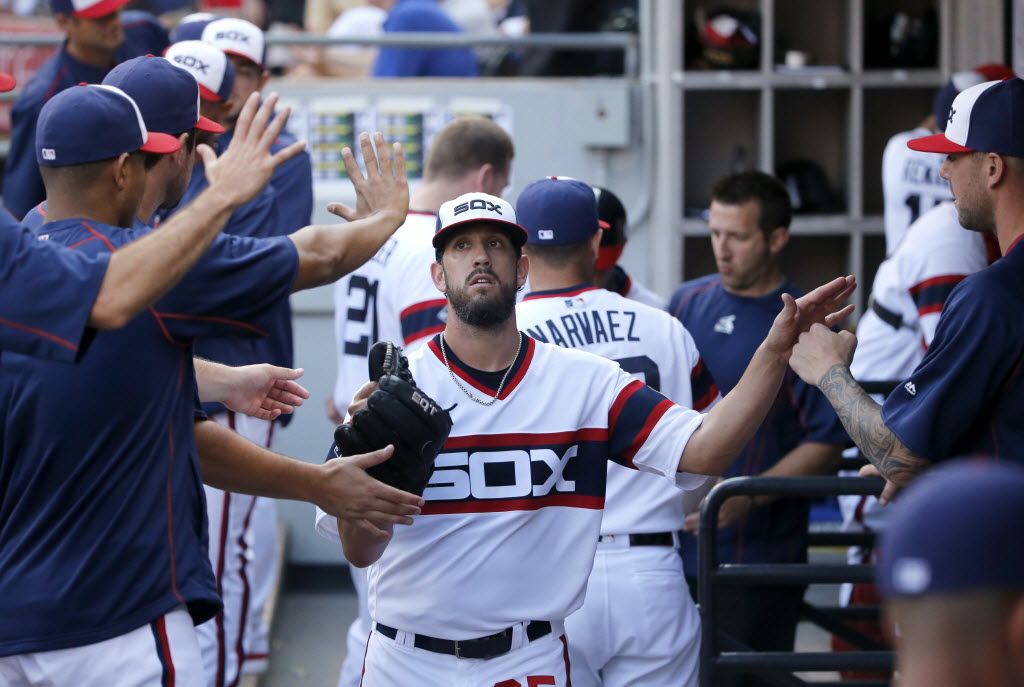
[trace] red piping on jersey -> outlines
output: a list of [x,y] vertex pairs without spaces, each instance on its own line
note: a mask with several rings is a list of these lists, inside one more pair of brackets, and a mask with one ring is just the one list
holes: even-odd
[[[63,77],[68,68],[66,64],[61,66],[44,95],[44,103],[53,97],[55,89],[57,85]],[[64,52],[66,49],[66,45],[60,49]]]
[[595,510],[604,509],[604,497],[569,494],[556,494],[540,498],[497,500],[483,500],[448,502],[427,502],[422,509],[422,515],[511,512],[512,511],[533,511],[548,507],[568,507]]
[[156,312],[158,316],[163,318],[209,322],[215,322],[238,327],[252,332],[262,337],[269,336],[268,332],[262,329],[241,321],[217,316],[207,316],[172,313]]
[[171,582],[172,591],[175,597],[180,603],[184,604],[185,602],[178,589],[176,581],[176,566],[173,530],[172,486],[171,477],[173,468],[175,444],[174,440],[173,427],[168,424],[168,435],[170,452],[168,466],[166,482],[166,503],[168,522],[167,528],[169,545]]
[[45,201],[42,201],[36,208],[40,215],[45,218],[46,216],[46,211],[44,207]]
[[438,307],[444,307],[447,303],[447,299],[442,298],[419,302],[410,306],[401,311],[399,315],[399,319],[403,319],[412,314],[429,308]]
[[628,467],[636,469],[633,460],[636,454],[645,443],[653,429],[661,418],[668,410],[674,406],[673,402],[667,399],[665,399],[658,403],[648,416],[641,430],[636,436],[630,446],[622,455],[627,461]]
[[600,288],[592,285],[583,287],[571,287],[567,289],[557,289],[545,291],[532,292],[523,298],[523,301],[534,300],[557,297],[573,297],[586,292],[597,290]]
[[[498,400],[505,400],[518,385],[523,378],[535,352],[536,344],[535,340],[525,334],[521,334],[526,344],[526,351],[521,364],[515,375],[511,378],[498,396]],[[495,390],[488,387],[477,381],[467,372],[454,362],[449,360],[450,368],[454,374],[479,391],[486,393],[493,394]],[[444,364],[444,357],[436,341],[432,340],[427,344],[438,360]]]
[[685,305],[697,295],[714,287],[721,283],[721,277],[713,279],[708,283],[687,293],[680,301],[677,305],[675,311],[671,314],[679,319],[680,310],[681,311]]
[[23,325],[0,317],[0,324],[31,333],[65,347],[76,353],[79,351],[78,347],[70,342],[58,336],[30,326]]
[[368,652],[369,641],[373,634],[374,631],[371,627],[371,630],[367,637],[366,646],[364,650],[364,655],[361,673],[360,674],[360,678],[359,687],[363,687],[363,677],[365,676],[366,666],[366,656]]
[[987,264],[991,265],[1003,256],[997,238],[994,234],[987,232],[982,232],[981,235],[982,236],[986,251]]
[[1024,234],[1023,234],[1014,239],[1003,254],[1006,255],[1010,253],[1018,243],[1020,243],[1022,238],[1024,238]]
[[546,433],[532,433],[481,435],[474,435],[451,437],[444,444],[444,450],[455,450],[469,448],[521,446],[538,446],[567,444],[583,441],[607,441],[610,432],[604,428],[582,428],[574,431]]
[[73,244],[66,247],[70,250],[77,248],[84,244],[97,239],[95,236],[91,236]]
[[632,395],[645,386],[640,380],[633,380],[625,387],[620,391],[609,411],[609,416],[608,429],[609,435],[613,432],[623,408],[626,403]]
[[437,217],[437,213],[426,211],[413,210],[409,210],[406,215],[411,215],[426,216]]

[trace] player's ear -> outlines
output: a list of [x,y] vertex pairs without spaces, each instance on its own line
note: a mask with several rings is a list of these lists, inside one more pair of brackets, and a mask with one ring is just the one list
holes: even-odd
[[1006,176],[1008,172],[1007,166],[1008,162],[1000,155],[993,153],[987,153],[984,168],[986,173],[987,185],[990,188],[997,186]]
[[494,174],[493,166],[489,163],[485,163],[473,173],[473,192],[480,192],[491,193],[492,189],[489,187],[492,183]]
[[772,255],[778,255],[788,243],[790,236],[789,227],[777,227],[770,232],[768,236],[768,243],[769,249]]
[[517,260],[517,289],[523,287],[525,284],[528,276],[529,268],[529,258],[525,253]]
[[442,293],[447,293],[447,288],[446,279],[442,265],[438,262],[434,262],[430,264],[431,277],[435,287]]
[[124,189],[128,184],[128,177],[129,173],[128,166],[128,161],[130,157],[130,153],[123,153],[114,159],[111,170],[114,182],[118,190]]

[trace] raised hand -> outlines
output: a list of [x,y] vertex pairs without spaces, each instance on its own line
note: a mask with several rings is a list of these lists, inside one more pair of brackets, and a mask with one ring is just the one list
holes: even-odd
[[815,289],[799,299],[794,299],[788,294],[782,295],[784,305],[783,309],[776,318],[764,342],[769,351],[787,360],[801,333],[808,331],[813,324],[817,323],[832,327],[846,319],[854,310],[853,304],[842,307],[842,304],[856,288],[856,279],[852,276],[838,278]]
[[406,166],[403,149],[399,143],[394,143],[390,153],[382,133],[375,132],[372,142],[369,133],[363,132],[358,137],[367,171],[365,177],[360,169],[350,148],[343,148],[342,155],[348,175],[356,189],[357,200],[355,209],[338,202],[328,204],[328,211],[348,221],[354,221],[375,214],[392,215],[399,223],[404,222],[408,210],[409,194],[406,176]]
[[290,108],[285,108],[270,121],[278,100],[277,93],[271,93],[264,102],[260,105],[260,92],[255,92],[247,100],[238,118],[230,144],[219,158],[208,145],[202,144],[196,148],[205,165],[205,174],[211,188],[215,188],[232,205],[237,207],[251,200],[268,182],[278,166],[299,154],[305,148],[305,142],[298,141],[273,154],[270,147],[280,134],[290,114]]

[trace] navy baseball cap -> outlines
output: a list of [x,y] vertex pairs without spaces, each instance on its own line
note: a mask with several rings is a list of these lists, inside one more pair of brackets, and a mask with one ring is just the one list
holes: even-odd
[[14,76],[4,73],[0,73],[0,92],[8,92],[14,89],[17,83]]
[[77,17],[91,19],[102,17],[108,15],[124,6],[130,0],[50,0],[50,7],[53,14],[71,14]]
[[134,100],[116,86],[82,84],[64,90],[49,100],[42,108],[37,121],[35,147],[37,163],[42,166],[69,166],[108,159],[139,150],[156,153],[172,153],[181,147],[176,137],[164,133],[148,132],[139,108]]
[[566,177],[548,177],[530,182],[518,196],[517,207],[520,224],[526,229],[531,245],[562,245],[581,241],[591,237],[602,227],[598,214],[598,204],[594,189],[581,181]]
[[210,23],[218,19],[218,15],[208,12],[196,12],[183,17],[173,29],[170,34],[170,42],[173,44],[188,40],[200,40],[205,27]]
[[955,461],[932,469],[916,480],[891,507],[892,512],[881,540],[880,561],[876,571],[879,584],[885,597],[912,597],[989,590],[1024,590],[1024,547],[1018,544],[1024,525],[1024,467],[1007,461],[974,459]]
[[972,70],[954,73],[946,84],[937,92],[933,101],[933,112],[935,116],[937,129],[941,132],[945,130],[950,109],[955,98],[962,91],[970,87],[987,81],[1000,80],[1014,77],[1015,75],[1012,69],[1006,65],[995,63],[988,63],[979,66]]
[[455,199],[442,204],[439,210],[435,233],[432,243],[435,248],[441,248],[454,231],[464,225],[472,223],[493,223],[501,225],[506,229],[515,245],[521,246],[527,242],[527,232],[517,221],[516,212],[512,205],[503,199],[480,192],[473,192],[462,195]]
[[949,154],[979,151],[1024,158],[1024,81],[1017,77],[1000,81],[989,81],[968,88],[956,96],[949,111],[945,132],[908,141],[907,146],[914,150]]
[[115,67],[103,80],[103,84],[117,87],[129,95],[139,107],[148,130],[159,133],[176,135],[195,128],[214,133],[224,133],[224,127],[199,114],[199,85],[190,72],[161,57],[145,56],[131,59]]
[[196,40],[189,40],[171,45],[165,53],[165,58],[181,68],[191,73],[199,85],[200,97],[208,101],[219,102],[227,100],[231,96],[235,77],[234,67],[227,58],[224,52],[212,45]]

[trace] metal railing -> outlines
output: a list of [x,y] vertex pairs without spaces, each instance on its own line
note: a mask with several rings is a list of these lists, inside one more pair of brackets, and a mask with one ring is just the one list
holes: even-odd
[[[863,650],[854,652],[756,652],[723,632],[718,628],[716,590],[723,585],[803,585],[815,583],[873,582],[873,565],[861,565],[809,563],[805,564],[718,564],[718,512],[729,497],[767,495],[810,498],[843,495],[879,495],[885,482],[877,478],[842,477],[739,477],[724,481],[711,490],[702,508],[699,538],[700,562],[698,593],[702,623],[700,658],[701,670],[700,687],[713,687],[716,676],[729,672],[757,673],[762,679],[780,687],[796,687],[805,685],[856,684],[862,687],[888,685],[887,681],[859,680],[854,683],[808,682],[795,675],[793,671],[892,671],[894,660],[892,651],[848,625],[847,621],[876,620],[878,616],[878,607],[849,608],[802,606],[802,617]],[[815,545],[872,545],[874,535],[870,533],[811,533],[808,540]]]

